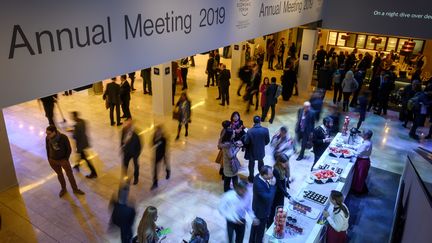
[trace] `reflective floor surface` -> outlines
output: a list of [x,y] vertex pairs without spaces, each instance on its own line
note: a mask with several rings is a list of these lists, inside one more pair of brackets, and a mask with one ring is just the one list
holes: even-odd
[[[99,175],[98,179],[92,180],[84,178],[88,171],[84,164],[80,173],[74,173],[79,186],[87,195],[78,197],[70,193],[59,200],[58,195],[60,187],[56,177],[46,160],[45,143],[45,129],[47,121],[37,100],[10,107],[4,110],[8,133],[17,174],[20,186],[0,193],[0,210],[4,221],[0,235],[0,242],[119,242],[119,231],[109,228],[110,212],[108,208],[109,201],[118,187],[120,178],[121,158],[119,147],[120,127],[110,127],[108,114],[101,96],[82,91],[69,96],[60,96],[60,105],[67,122],[63,124],[60,114],[56,111],[58,125],[64,133],[69,134],[64,130],[72,124],[68,112],[78,110],[87,122],[92,147],[90,153]],[[131,112],[144,143],[144,149],[140,157],[140,183],[131,189],[131,198],[135,204],[138,212],[134,229],[135,231],[145,208],[150,205],[156,206],[159,211],[158,225],[171,228],[172,232],[164,242],[179,242],[190,237],[190,222],[197,216],[204,218],[207,222],[211,235],[211,242],[226,242],[225,221],[217,211],[218,201],[224,189],[218,173],[218,164],[213,163],[218,151],[216,145],[223,120],[228,119],[233,111],[239,111],[246,126],[252,126],[252,117],[259,111],[245,114],[246,106],[241,97],[236,96],[237,80],[232,80],[230,89],[231,101],[230,106],[221,107],[216,99],[217,87],[204,88],[206,79],[205,70],[206,56],[198,55],[196,59],[196,66],[189,69],[189,94],[193,107],[192,120],[188,137],[181,136],[179,141],[174,141],[177,125],[169,116],[157,116],[152,113],[152,97],[142,93],[142,81],[139,77],[136,82],[137,91],[132,94]],[[406,152],[420,144],[408,138],[408,131],[401,126],[396,113],[390,112],[386,118],[369,113],[363,126],[374,130],[372,164],[376,168],[397,173],[402,173]],[[150,143],[153,127],[158,124],[163,124],[170,136],[169,141],[172,176],[170,180],[160,179],[158,190],[150,191],[153,152]],[[287,125],[290,133],[293,137],[297,109],[310,94],[309,90],[288,102],[278,101],[276,118],[273,124],[263,123],[270,131],[272,136],[281,125]],[[290,192],[294,194],[307,174],[313,159],[312,153],[308,152],[308,159],[298,162],[293,155],[290,162],[294,179]],[[265,70],[264,76],[280,78],[281,72]],[[238,154],[243,164],[242,174],[247,175],[247,163],[243,158],[243,154]],[[266,156],[265,163],[272,165],[271,156]],[[424,146],[432,147],[431,142],[423,142]],[[331,91],[327,95],[326,103],[330,100]],[[71,163],[75,163],[76,155],[71,159]],[[353,125],[357,118],[353,113]],[[232,76],[238,76],[233,71]],[[246,240],[249,234],[247,229]]]

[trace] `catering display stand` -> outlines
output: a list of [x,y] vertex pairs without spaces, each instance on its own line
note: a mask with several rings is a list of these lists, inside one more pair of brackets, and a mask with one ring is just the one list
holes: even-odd
[[[272,224],[266,232],[264,242],[280,243],[287,242],[304,242],[311,243],[320,242],[324,234],[324,225],[318,223],[323,211],[327,209],[330,203],[328,198],[332,190],[337,190],[342,192],[346,198],[351,186],[355,157],[346,158],[342,157],[334,157],[329,148],[335,148],[348,149],[353,146],[362,142],[362,138],[356,138],[353,145],[346,144],[348,140],[348,135],[344,136],[339,132],[333,140],[327,149],[317,162],[313,169],[314,172],[321,170],[324,168],[333,169],[340,172],[340,168],[342,171],[338,176],[338,180],[334,182],[319,184],[313,180],[309,179],[303,183],[300,190],[293,198],[301,205],[299,210],[295,210],[293,205],[288,203],[284,205],[284,209],[291,218],[295,218],[296,223],[293,223],[295,226],[293,231],[287,226],[284,239],[278,239],[273,236],[275,226]],[[309,212],[303,212],[304,207],[313,212],[319,211],[318,216],[313,218]]]

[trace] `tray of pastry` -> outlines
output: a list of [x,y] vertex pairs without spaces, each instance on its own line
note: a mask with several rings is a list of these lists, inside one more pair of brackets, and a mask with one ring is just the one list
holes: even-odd
[[315,192],[310,190],[305,190],[304,193],[303,197],[306,199],[319,204],[324,205],[325,205],[328,199],[328,197]]

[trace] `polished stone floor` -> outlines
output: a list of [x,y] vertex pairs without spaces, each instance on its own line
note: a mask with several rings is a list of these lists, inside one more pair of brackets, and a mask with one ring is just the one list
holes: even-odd
[[[57,196],[60,188],[56,177],[46,159],[44,132],[47,122],[37,101],[32,101],[14,106],[3,110],[5,118],[15,166],[20,186],[0,193],[0,210],[4,221],[0,235],[0,242],[119,242],[119,232],[109,228],[110,212],[108,208],[109,200],[116,191],[120,180],[121,158],[119,147],[119,136],[120,128],[109,126],[108,112],[100,95],[95,95],[82,91],[69,96],[59,96],[61,108],[68,122],[63,124],[57,109],[56,111],[58,125],[66,134],[66,128],[71,125],[68,112],[77,110],[88,123],[92,148],[90,153],[100,176],[94,180],[87,179],[83,176],[88,173],[84,164],[80,173],[74,173],[79,186],[87,195],[78,197],[72,194],[68,194],[60,200]],[[225,222],[217,210],[218,201],[223,191],[223,186],[218,173],[218,165],[214,163],[217,152],[216,145],[222,121],[229,118],[233,111],[239,111],[247,127],[252,126],[252,117],[259,112],[245,113],[246,108],[241,98],[236,95],[238,80],[232,80],[230,106],[221,107],[216,100],[217,91],[216,87],[204,88],[206,77],[204,73],[206,57],[199,54],[196,58],[196,67],[189,68],[189,95],[192,101],[193,111],[189,137],[181,136],[180,141],[174,141],[177,124],[170,116],[157,116],[152,113],[152,97],[142,93],[142,81],[139,77],[136,82],[137,91],[132,94],[131,111],[145,145],[140,158],[141,167],[139,184],[131,188],[131,199],[135,203],[138,213],[135,230],[145,208],[150,205],[156,206],[159,210],[158,224],[169,228],[173,231],[164,242],[179,242],[183,239],[189,239],[190,223],[194,217],[198,216],[206,219],[211,235],[211,242],[226,242]],[[397,119],[397,114],[390,112],[386,118],[368,114],[364,127],[374,130],[372,164],[376,168],[401,174],[405,160],[405,154],[420,144],[408,138],[408,131],[401,126]],[[159,189],[150,192],[151,180],[151,163],[153,152],[149,143],[153,128],[156,124],[163,124],[170,137],[170,159],[173,172],[170,180],[161,179]],[[273,135],[282,124],[288,126],[292,136],[295,123],[296,111],[306,98],[310,96],[311,91],[305,91],[289,102],[280,101],[277,106],[277,115],[274,124],[264,123]],[[292,156],[291,165],[294,181],[290,190],[294,194],[306,176],[313,158],[310,157],[298,163]],[[264,76],[280,77],[281,72],[264,69]],[[244,167],[240,173],[247,176],[247,162],[242,159]],[[267,155],[265,162],[272,165],[272,159]],[[432,147],[430,142],[422,142],[423,146]],[[354,123],[356,115],[351,113]],[[74,163],[76,156],[70,161]],[[233,72],[232,77],[238,76]]]

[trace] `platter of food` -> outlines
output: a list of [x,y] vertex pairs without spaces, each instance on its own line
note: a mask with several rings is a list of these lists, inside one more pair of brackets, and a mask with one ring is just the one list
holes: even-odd
[[313,219],[317,219],[320,214],[320,212],[319,210],[303,204],[296,202],[290,203],[288,209],[302,215],[304,215],[309,218]]
[[331,170],[317,170],[319,171],[312,172],[311,177],[314,181],[315,183],[319,184],[323,184],[327,183],[336,182],[339,178],[339,176],[335,171]]
[[338,157],[345,158],[350,158],[354,156],[354,154],[352,150],[347,148],[336,147],[330,146],[329,149],[330,152],[329,155],[335,157],[340,158]]
[[322,164],[324,165],[320,165],[319,164],[318,169],[323,170],[331,170],[335,172],[335,173],[339,175],[342,174],[342,173],[344,169],[339,167],[334,166],[336,165]]
[[323,205],[327,202],[328,198],[329,197],[320,194],[313,191],[307,190],[309,191],[304,191],[304,198],[316,203]]

